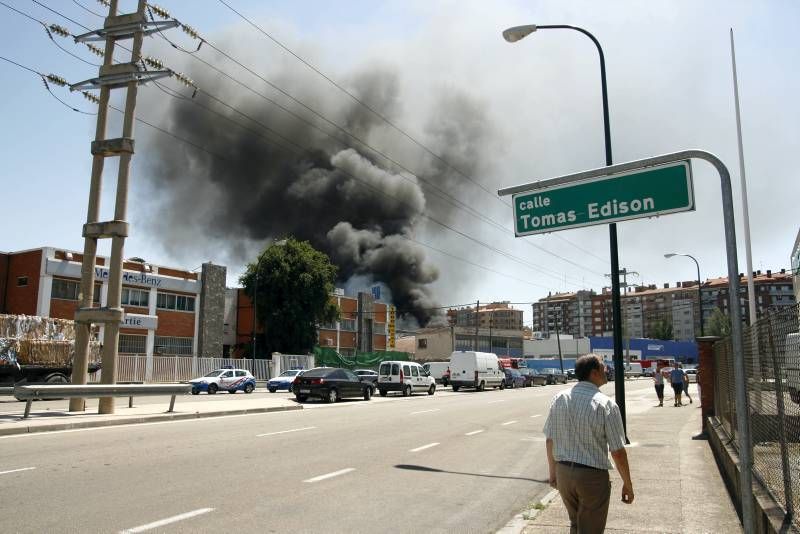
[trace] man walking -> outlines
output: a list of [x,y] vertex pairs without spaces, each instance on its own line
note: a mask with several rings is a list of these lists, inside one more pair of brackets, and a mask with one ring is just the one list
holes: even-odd
[[572,533],[587,534],[603,532],[606,524],[611,488],[608,470],[612,468],[608,458],[609,450],[623,482],[621,493],[622,502],[629,504],[633,502],[634,495],[625,446],[625,437],[619,408],[613,400],[599,391],[599,387],[607,383],[605,366],[601,358],[593,353],[578,358],[575,367],[575,374],[579,382],[569,390],[562,391],[554,397],[544,428],[549,469],[549,481],[551,486],[558,489],[569,515]]
[[680,367],[680,364],[676,363],[675,366],[670,373],[670,381],[674,394],[674,406],[682,406],[682,393],[684,389],[684,385],[683,381],[685,376],[683,371]]

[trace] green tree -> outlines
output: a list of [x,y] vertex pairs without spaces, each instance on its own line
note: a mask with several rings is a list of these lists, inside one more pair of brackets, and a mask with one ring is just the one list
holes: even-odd
[[276,352],[300,354],[310,352],[317,339],[317,325],[334,321],[338,318],[339,310],[335,303],[331,301],[330,296],[334,289],[337,267],[332,264],[328,256],[316,250],[307,242],[289,238],[269,246],[261,253],[256,261],[247,265],[246,272],[239,278],[246,294],[257,303],[256,317],[264,332],[264,342],[256,352],[269,354]]
[[673,326],[671,322],[667,320],[660,320],[654,324],[651,330],[651,335],[654,339],[667,340],[672,340],[674,336]]
[[707,325],[705,330],[706,334],[711,336],[726,337],[730,335],[731,327],[730,318],[726,315],[717,307],[715,307],[707,321]]

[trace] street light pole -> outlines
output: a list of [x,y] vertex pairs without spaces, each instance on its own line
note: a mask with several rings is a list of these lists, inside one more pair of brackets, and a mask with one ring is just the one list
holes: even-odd
[[[624,387],[624,376],[621,313],[621,302],[619,276],[619,265],[617,231],[615,223],[610,223],[609,228],[610,260],[612,288],[613,341],[614,353],[615,381],[615,398],[620,410],[624,428],[627,437],[626,410]],[[505,40],[513,43],[540,29],[568,29],[580,32],[589,38],[595,45],[599,55],[603,113],[606,166],[613,165],[611,144],[609,111],[605,63],[603,50],[598,40],[588,31],[580,27],[569,25],[525,25],[509,28],[502,33]]]
[[702,296],[702,285],[700,272],[699,263],[694,257],[688,254],[676,253],[668,253],[663,256],[668,259],[677,256],[682,256],[687,257],[693,260],[696,265],[697,272],[698,290],[698,303],[699,311],[700,329],[700,333],[701,337],[704,337],[704,323],[703,319]]

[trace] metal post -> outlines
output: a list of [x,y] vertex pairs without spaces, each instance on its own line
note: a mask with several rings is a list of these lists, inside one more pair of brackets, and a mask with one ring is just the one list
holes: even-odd
[[699,264],[696,259],[692,257],[696,264],[697,268],[698,290],[698,306],[699,310],[700,330],[701,337],[704,337],[704,323],[703,319],[702,296],[702,284],[700,272]]
[[[81,308],[88,308],[93,305],[97,243],[97,238],[85,237],[81,271]],[[76,323],[75,353],[70,383],[80,385],[86,384],[88,380],[88,352],[92,326],[88,323]],[[100,202],[105,155],[96,153],[93,156],[86,224],[99,222]],[[100,88],[100,97],[96,127],[95,142],[102,142],[106,137],[107,119],[110,89],[107,85]],[[113,38],[108,38],[105,43],[104,60],[103,64],[106,68],[112,65],[115,42]],[[69,411],[85,411],[85,398],[70,398]],[[112,0],[109,10],[109,17],[117,15],[117,0]]]
[[252,359],[255,360],[256,343],[257,309],[257,296],[258,292],[259,272],[260,265],[261,259],[260,255],[256,265],[255,276],[255,280],[253,296],[253,310],[252,333]]
[[[561,346],[559,328],[557,313],[554,318],[555,320],[555,327],[557,342],[558,351],[560,364],[560,368],[562,373],[564,372],[563,360]],[[563,313],[563,306],[562,308],[562,315]]]
[[475,333],[474,350],[477,352],[479,349],[478,341],[479,333],[479,301],[476,302],[475,319]]

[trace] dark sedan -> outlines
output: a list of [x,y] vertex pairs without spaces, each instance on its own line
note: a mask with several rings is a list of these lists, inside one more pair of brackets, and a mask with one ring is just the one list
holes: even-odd
[[545,368],[540,371],[547,379],[547,384],[555,384],[560,383],[564,384],[567,382],[567,378],[565,374],[558,369],[554,368]]
[[298,402],[304,402],[310,397],[316,397],[333,404],[343,398],[362,398],[370,401],[372,394],[371,384],[363,381],[356,374],[349,370],[338,368],[320,368],[307,371],[297,378],[294,383],[293,390]]
[[373,396],[377,388],[378,378],[378,374],[375,370],[361,369],[357,369],[352,371],[358,376],[360,380],[367,383],[371,385],[371,392]]
[[525,377],[526,381],[526,386],[534,386],[539,385],[543,386],[547,384],[547,378],[535,369],[529,368],[524,368],[519,370],[521,374]]
[[525,379],[519,370],[511,368],[505,368],[504,370],[506,387],[508,388],[525,387]]

